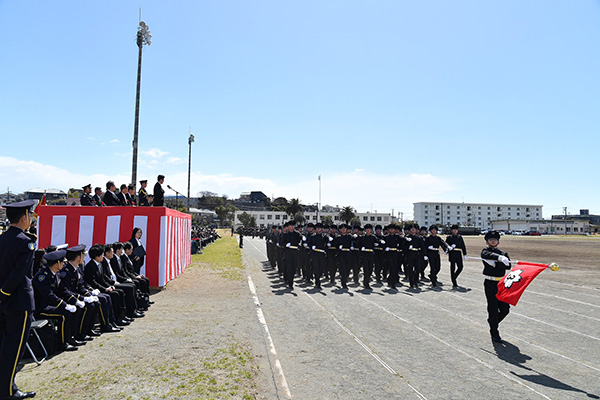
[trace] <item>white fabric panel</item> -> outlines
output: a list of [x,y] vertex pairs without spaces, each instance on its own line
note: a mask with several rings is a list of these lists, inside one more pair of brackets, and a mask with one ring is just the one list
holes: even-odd
[[52,223],[52,230],[51,245],[60,245],[65,243],[66,239],[66,227],[67,215],[54,215]]
[[160,225],[160,235],[159,256],[159,260],[158,267],[159,275],[158,284],[160,288],[166,285],[166,256],[167,258],[166,249],[166,244],[167,240],[166,236],[167,228],[167,217],[162,215]]
[[113,243],[119,241],[119,236],[121,216],[117,215],[118,216],[108,216],[107,219],[106,234],[106,238],[105,243]]
[[[94,222],[94,216],[80,216],[79,233],[79,244],[85,244],[88,250],[93,244]],[[89,262],[89,257],[86,253],[85,258],[85,263]]]
[[[137,227],[142,229],[142,236],[141,240],[142,244],[147,251],[148,249],[146,245],[147,233],[148,216],[143,216],[137,215],[139,216],[134,216],[134,228]],[[146,271],[146,256],[144,262],[140,270],[140,274],[145,275]]]

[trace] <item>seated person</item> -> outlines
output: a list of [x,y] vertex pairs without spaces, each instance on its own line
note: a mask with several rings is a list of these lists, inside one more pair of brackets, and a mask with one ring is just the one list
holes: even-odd
[[111,245],[107,244],[104,248],[104,259],[102,262],[102,271],[107,282],[108,282],[118,290],[122,290],[125,295],[125,301],[127,312],[126,316],[130,319],[144,317],[144,313],[139,310],[136,299],[135,284],[131,282],[127,282],[119,283],[116,275],[110,266],[110,262],[114,257],[114,252]]

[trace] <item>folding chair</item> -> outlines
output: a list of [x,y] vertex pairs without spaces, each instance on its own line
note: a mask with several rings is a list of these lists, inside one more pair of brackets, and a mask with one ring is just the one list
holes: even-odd
[[44,357],[40,360],[38,360],[30,346],[28,340],[26,344],[26,347],[34,360],[39,366],[45,361],[48,356],[48,353],[37,331],[37,330],[42,328],[46,326],[49,322],[49,321],[45,319],[40,320],[36,320],[32,321],[30,339],[32,334],[35,336],[41,348],[44,352]]

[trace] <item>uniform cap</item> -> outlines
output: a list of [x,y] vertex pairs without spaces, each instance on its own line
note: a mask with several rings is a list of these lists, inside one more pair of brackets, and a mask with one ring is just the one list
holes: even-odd
[[46,261],[53,262],[63,260],[66,254],[66,250],[57,250],[52,252],[51,252],[44,255],[43,257]]
[[500,236],[499,232],[495,231],[490,231],[486,233],[484,237],[487,242],[490,239],[495,239],[500,240]]
[[25,201],[15,202],[2,206],[7,209],[12,209],[16,211],[18,209],[27,209],[31,210],[31,208],[39,201],[35,200],[23,200]]
[[84,190],[88,188],[91,190],[91,184],[88,184],[82,187]]
[[372,224],[367,224],[363,227],[366,229],[373,229],[373,228]]
[[435,230],[439,230],[438,229],[437,225],[432,225],[429,227],[429,231],[431,231],[435,229]]
[[455,224],[451,226],[451,229],[459,229],[458,225],[456,224]]
[[378,224],[378,225],[375,226],[375,230],[381,230],[382,228],[382,226]]
[[315,224],[314,227],[317,228],[323,228],[323,224],[319,222],[320,223]]
[[79,245],[71,247],[66,249],[67,252],[78,253],[82,252],[86,250],[86,245],[84,244],[79,244]]
[[141,185],[142,184],[149,182],[146,180],[141,180],[139,181]]

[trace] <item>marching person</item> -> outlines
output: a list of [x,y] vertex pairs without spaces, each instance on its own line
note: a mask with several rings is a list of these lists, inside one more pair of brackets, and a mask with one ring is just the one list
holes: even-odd
[[294,230],[295,225],[295,221],[289,221],[284,226],[284,228],[287,224],[288,232],[283,234],[283,243],[284,247],[283,256],[283,260],[285,268],[284,271],[284,279],[287,285],[291,289],[293,289],[294,277],[299,265],[299,247],[301,246],[302,238],[298,232]]
[[330,284],[333,285],[335,284],[335,277],[337,270],[337,248],[335,244],[335,240],[338,236],[337,229],[337,225],[331,225],[329,228],[328,241],[327,254],[327,266]]
[[163,183],[165,178],[164,175],[158,175],[156,184],[155,184],[153,192],[153,206],[157,207],[161,207],[164,206],[164,192],[165,192],[162,186]]
[[371,289],[370,285],[370,281],[371,277],[374,267],[374,260],[375,256],[374,254],[375,248],[380,242],[377,236],[373,235],[372,232],[373,226],[370,224],[366,224],[364,228],[365,230],[365,235],[361,237],[359,243],[360,247],[363,270],[364,275],[363,278],[363,285],[365,289]]
[[382,284],[381,280],[383,271],[384,259],[384,252],[383,254],[385,240],[382,231],[382,225],[375,225],[375,235],[377,238],[374,249],[374,269],[376,281],[378,284]]
[[323,233],[323,224],[319,222],[315,226],[316,232],[308,238],[308,243],[312,251],[311,257],[312,259],[312,270],[315,281],[315,286],[317,289],[321,289],[321,277],[326,268],[326,252],[329,242],[329,237]]
[[388,227],[389,234],[385,238],[385,248],[384,248],[387,267],[388,267],[387,273],[388,285],[391,289],[396,289],[396,285],[398,284],[398,259],[400,243],[400,236],[395,234],[396,226],[391,223]]
[[508,254],[498,248],[500,238],[500,234],[496,231],[489,231],[484,237],[488,247],[484,248],[481,253],[481,257],[483,261],[484,288],[487,301],[488,321],[490,328],[490,334],[493,342],[502,343],[498,328],[499,324],[509,313],[510,305],[497,299],[498,287],[498,283],[505,274],[506,270],[510,268],[510,260]]
[[463,260],[467,254],[466,246],[463,237],[458,232],[459,228],[456,224],[451,226],[451,235],[446,238],[446,242],[448,246],[451,277],[453,288],[458,288],[457,279],[463,269]]
[[[429,263],[429,261],[427,255],[421,259],[420,274],[420,280],[424,281],[425,279],[426,281],[425,275],[425,271]],[[423,242],[424,243],[427,238],[428,234],[427,235],[428,230],[426,226],[421,226],[419,231],[419,235]]]
[[410,288],[414,289],[418,289],[419,278],[421,269],[421,262],[428,259],[424,248],[424,240],[418,235],[419,229],[419,224],[413,224],[410,229],[410,234],[405,239],[405,255],[406,259],[405,268],[405,273],[409,280]]
[[83,191],[84,191],[80,197],[80,205],[83,206],[97,206],[91,194],[91,184],[89,184],[83,187]]
[[425,240],[425,245],[427,249],[427,256],[429,259],[430,268],[430,272],[429,276],[431,283],[432,287],[437,287],[437,276],[440,271],[441,267],[441,263],[439,251],[440,246],[447,254],[448,247],[441,237],[437,236],[438,228],[435,224],[429,227],[430,234]]
[[0,235],[0,399],[22,399],[35,397],[36,392],[23,392],[19,390],[14,380],[21,354],[29,335],[32,319],[31,315],[35,307],[32,280],[33,256],[36,248],[35,240],[26,235],[25,231],[31,224],[33,206],[37,203],[33,199],[5,205],[7,219],[10,223],[8,230]]
[[146,190],[147,184],[147,180],[141,180],[140,183],[141,187],[138,193],[139,201],[139,206],[150,206],[148,196],[148,194]]

